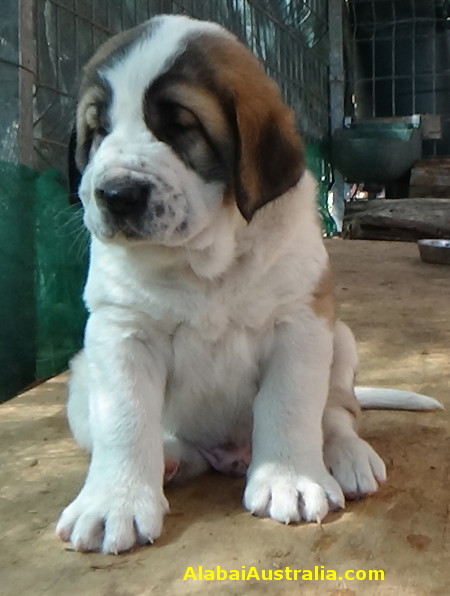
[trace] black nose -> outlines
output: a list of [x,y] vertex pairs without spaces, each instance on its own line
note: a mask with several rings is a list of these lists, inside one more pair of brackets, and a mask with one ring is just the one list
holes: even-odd
[[128,182],[112,181],[96,189],[96,197],[99,203],[103,205],[114,215],[121,217],[133,215],[137,215],[145,210],[151,191],[151,185],[139,182]]

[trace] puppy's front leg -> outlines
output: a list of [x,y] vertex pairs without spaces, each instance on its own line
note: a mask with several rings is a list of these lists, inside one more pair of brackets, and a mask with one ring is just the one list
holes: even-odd
[[86,329],[85,354],[88,363],[89,423],[92,440],[92,456],[89,470],[84,486],[78,496],[63,512],[57,526],[57,533],[64,540],[70,540],[75,549],[83,551],[100,550],[105,553],[116,553],[129,549],[137,543],[153,542],[161,532],[163,517],[168,507],[162,490],[163,470],[163,454],[161,416],[166,373],[162,352],[164,348],[163,340],[152,336],[150,345],[149,334],[142,330],[142,321],[134,321],[133,316],[109,310],[91,315]]
[[327,397],[332,353],[333,335],[325,320],[303,313],[298,320],[285,322],[277,326],[261,387],[254,404],[253,452],[244,497],[244,504],[252,513],[263,516],[267,515],[283,523],[295,522],[300,520],[319,521],[328,513],[330,505],[335,508],[344,506],[344,499],[341,489],[325,468],[322,453],[322,417]]

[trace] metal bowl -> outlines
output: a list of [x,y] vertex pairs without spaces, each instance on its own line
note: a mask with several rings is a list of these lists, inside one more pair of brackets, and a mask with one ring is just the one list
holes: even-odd
[[446,239],[422,239],[417,241],[422,261],[429,263],[442,264],[450,265],[450,240]]

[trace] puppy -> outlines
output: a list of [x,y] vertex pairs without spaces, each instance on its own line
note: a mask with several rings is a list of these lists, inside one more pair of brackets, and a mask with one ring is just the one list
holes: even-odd
[[[373,493],[385,478],[385,465],[371,447],[358,436],[355,424],[359,409],[352,384],[358,359],[351,331],[335,317],[331,274],[317,214],[314,178],[305,170],[303,149],[291,110],[283,103],[278,88],[247,49],[219,25],[178,16],[159,16],[106,42],[84,69],[76,120],[76,163],[82,175],[79,191],[91,240],[90,268],[84,296],[89,312],[84,349],[72,362],[68,408],[69,425],[77,442],[92,453],[87,479],[77,498],[62,513],[56,532],[78,550],[117,553],[158,538],[168,506],[162,481],[188,478],[213,468],[228,474],[247,474],[243,505],[249,512],[285,523],[322,520],[330,509],[344,507],[344,493],[352,497]],[[370,389],[362,395],[374,404]],[[420,407],[434,406],[418,398]],[[404,397],[396,393],[393,403]]]

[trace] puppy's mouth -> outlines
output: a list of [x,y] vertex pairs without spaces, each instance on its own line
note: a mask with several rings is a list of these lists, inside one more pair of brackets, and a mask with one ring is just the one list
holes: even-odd
[[92,232],[97,238],[103,241],[124,240],[128,242],[149,240],[150,238],[135,228],[131,222],[120,222],[118,223],[104,220],[101,230],[96,229]]
[[135,176],[129,174],[124,177],[107,179],[95,187],[93,196],[97,209],[96,222],[87,222],[87,226],[95,236],[102,240],[124,239],[128,241],[139,241],[148,240],[164,244],[183,237],[189,228],[186,210],[186,203],[182,195],[178,194],[155,176],[151,179]]

